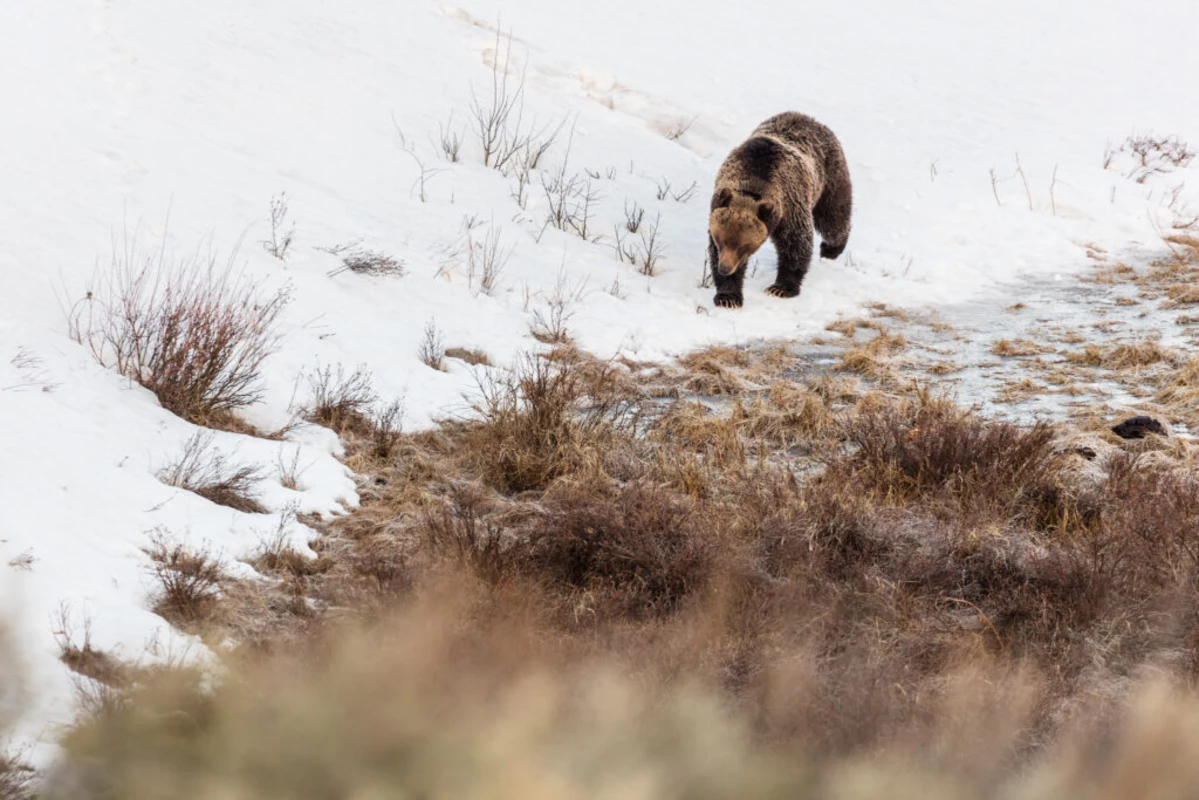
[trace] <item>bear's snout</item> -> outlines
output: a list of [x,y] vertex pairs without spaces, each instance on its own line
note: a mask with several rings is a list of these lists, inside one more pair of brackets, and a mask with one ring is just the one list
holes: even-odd
[[723,252],[719,254],[717,269],[722,276],[728,276],[734,274],[740,266],[740,262],[734,254],[727,254]]

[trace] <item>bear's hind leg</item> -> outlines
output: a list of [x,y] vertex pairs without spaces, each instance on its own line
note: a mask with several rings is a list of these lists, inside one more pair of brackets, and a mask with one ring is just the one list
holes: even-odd
[[826,186],[822,195],[813,210],[813,219],[815,227],[822,237],[820,252],[823,259],[835,259],[843,253],[849,238],[852,209],[852,191],[848,182],[833,182]]
[[775,282],[765,291],[772,296],[783,298],[795,297],[799,294],[801,284],[810,265],[813,248],[813,227],[810,218],[797,223],[781,223],[772,237],[778,256],[778,269]]

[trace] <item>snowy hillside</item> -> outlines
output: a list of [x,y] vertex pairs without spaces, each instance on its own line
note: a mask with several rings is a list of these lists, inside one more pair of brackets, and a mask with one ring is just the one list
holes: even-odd
[[[322,365],[366,366],[384,400],[403,399],[410,429],[457,411],[475,383],[474,368],[450,358],[443,373],[421,363],[418,350],[430,324],[447,346],[483,350],[498,368],[539,344],[529,329],[560,321],[584,350],[654,361],[709,343],[810,335],[865,302],[912,305],[958,301],[1027,272],[1068,275],[1086,265],[1086,245],[1118,253],[1158,243],[1157,229],[1199,202],[1193,168],[1137,183],[1128,154],[1104,157],[1135,131],[1199,140],[1199,113],[1188,94],[1199,60],[1192,44],[1199,8],[1188,0],[1087,3],[927,3],[605,2],[581,13],[549,0],[292,1],[175,3],[158,0],[96,0],[85,3],[8,2],[0,12],[0,429],[0,609],[27,664],[29,679],[17,743],[36,743],[35,760],[50,756],[56,729],[73,715],[72,681],[54,642],[62,611],[99,646],[136,659],[168,658],[198,647],[148,609],[145,547],[151,531],[214,548],[232,565],[283,525],[301,546],[306,532],[286,511],[336,513],[356,504],[355,484],[329,431],[301,426],[280,442],[220,432],[214,442],[232,460],[267,468],[259,495],[271,514],[232,512],[157,479],[197,429],[161,408],[153,395],[100,365],[69,337],[65,309],[85,296],[95,271],[127,246],[177,262],[209,251],[292,297],[282,317],[280,350],[266,362],[267,398],[245,417],[264,431],[284,427],[308,388],[304,376]],[[713,309],[711,289],[700,287],[712,177],[723,156],[763,118],[788,108],[813,114],[841,136],[855,181],[855,224],[846,256],[815,263],[797,300],[769,298],[774,253],[760,253],[740,312]],[[487,106],[497,72],[523,97],[518,128],[549,147],[523,184],[519,170],[487,167],[471,119],[472,100]],[[339,273],[339,245],[375,250],[403,262],[403,277]],[[286,197],[289,209],[276,235],[295,234],[282,259],[267,253],[272,199]],[[296,488],[284,488],[277,473],[293,462],[300,473]],[[461,137],[458,162],[448,159],[441,141]],[[640,232],[628,232],[625,215],[645,209]],[[574,222],[546,224],[559,201]],[[489,245],[499,272],[483,283]]]

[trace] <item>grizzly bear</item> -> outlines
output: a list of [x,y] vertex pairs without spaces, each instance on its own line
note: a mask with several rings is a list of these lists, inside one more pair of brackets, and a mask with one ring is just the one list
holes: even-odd
[[848,166],[838,139],[830,129],[806,115],[787,111],[761,123],[750,138],[733,150],[718,170],[709,221],[709,258],[717,291],[714,300],[717,307],[736,308],[743,306],[743,283],[748,259],[769,237],[776,247],[778,264],[776,280],[766,291],[773,296],[785,298],[797,296],[812,257],[814,229],[821,234],[821,257],[834,260],[845,250],[850,230],[852,188]]

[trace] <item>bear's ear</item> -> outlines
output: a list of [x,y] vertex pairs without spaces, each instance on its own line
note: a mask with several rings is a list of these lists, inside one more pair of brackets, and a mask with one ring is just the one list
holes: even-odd
[[713,195],[711,208],[714,210],[721,208],[725,208],[730,205],[733,198],[733,194],[730,188],[726,187],[722,187]]
[[772,202],[759,202],[757,209],[757,215],[759,220],[764,223],[769,230],[773,230],[778,220],[777,210]]

